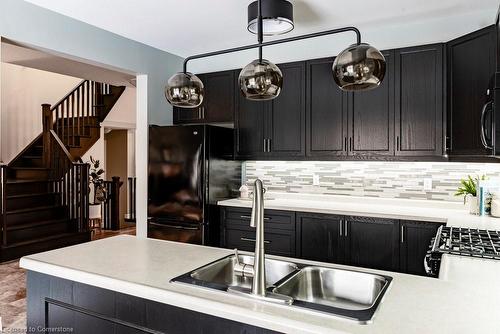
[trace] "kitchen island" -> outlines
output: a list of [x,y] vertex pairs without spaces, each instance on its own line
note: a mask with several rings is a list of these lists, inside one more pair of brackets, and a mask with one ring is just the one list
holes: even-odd
[[[28,270],[28,326],[44,326],[44,322],[64,327],[83,326],[74,331],[99,333],[99,327],[86,327],[96,322],[81,320],[87,318],[106,322],[117,333],[163,332],[168,328],[170,333],[184,333],[186,328],[194,328],[196,332],[207,332],[230,333],[244,330],[257,333],[272,331],[290,333],[494,333],[499,331],[496,318],[500,312],[500,262],[444,255],[439,279],[308,261],[282,258],[299,263],[318,264],[327,267],[349,269],[391,276],[393,280],[371,323],[364,325],[334,316],[251,299],[223,292],[169,282],[174,278],[232,253],[232,250],[125,236],[118,236],[21,258],[20,266]],[[149,302],[156,305],[168,307],[168,313],[160,314],[147,306]],[[97,291],[103,302],[91,306]],[[130,315],[127,321],[121,321],[117,315],[126,313]],[[106,300],[105,295],[115,296]]]

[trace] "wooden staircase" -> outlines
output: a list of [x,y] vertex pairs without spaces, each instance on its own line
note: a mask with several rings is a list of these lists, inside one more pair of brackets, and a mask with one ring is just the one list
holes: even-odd
[[52,107],[47,104],[42,105],[43,132],[13,159],[9,165],[0,165],[0,221],[1,235],[0,262],[18,258],[25,255],[75,244],[91,240],[88,224],[89,165],[82,163],[81,157],[100,137],[100,125],[126,88],[84,80]]

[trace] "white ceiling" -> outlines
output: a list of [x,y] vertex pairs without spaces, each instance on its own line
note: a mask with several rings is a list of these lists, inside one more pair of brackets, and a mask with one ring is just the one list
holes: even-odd
[[6,39],[1,39],[1,61],[7,63],[57,73],[74,77],[108,83],[114,85],[123,85],[131,87],[134,85],[135,76],[128,74],[88,64],[38,50],[28,47]]
[[[184,57],[193,54],[233,47],[255,42],[255,37],[246,30],[247,6],[252,0],[105,0],[27,0],[30,2],[129,38]],[[427,43],[446,41],[468,32],[493,24],[499,4],[497,0],[341,0],[291,0],[294,6],[295,29],[286,36],[296,35],[344,26],[353,25],[360,29],[364,40],[381,49]],[[341,38],[333,36],[276,47],[271,47],[265,56],[276,62],[320,57],[335,54],[354,41],[352,34]],[[255,51],[195,62],[195,70],[228,68],[242,66],[252,59],[241,63],[243,59],[254,57]]]

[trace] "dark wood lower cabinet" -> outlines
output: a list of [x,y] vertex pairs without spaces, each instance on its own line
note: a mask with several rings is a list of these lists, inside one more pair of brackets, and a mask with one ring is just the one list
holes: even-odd
[[345,258],[344,263],[355,266],[393,271],[399,269],[399,259],[398,248],[399,236],[398,232],[399,220],[386,219],[366,217],[346,217],[344,233],[345,239]]
[[[425,256],[431,240],[435,235],[437,230],[442,224],[431,222],[405,221],[390,219],[367,217],[331,215],[327,214],[265,210],[265,226],[266,254],[271,254],[330,263],[340,263],[353,266],[400,272],[418,275],[426,275],[423,265]],[[253,252],[255,245],[255,229],[249,227],[250,208],[222,208],[222,247],[238,249]]]
[[122,334],[155,333],[182,334],[186,333],[195,334],[225,334],[242,333],[249,334],[264,334],[276,332],[250,325],[160,303],[56,277],[29,271],[27,277],[27,324],[29,333],[48,333],[60,328],[59,332],[69,332],[77,334]]
[[343,254],[341,235],[341,224],[343,224],[342,216],[330,216],[318,214],[305,214],[299,213],[297,216],[297,244],[301,246],[297,252],[298,257],[305,259],[326,262],[331,262],[338,263],[342,260]]
[[400,259],[400,271],[406,273],[418,275],[426,275],[424,267],[424,258],[429,247],[432,238],[435,236],[438,229],[442,224],[427,222],[401,221]]

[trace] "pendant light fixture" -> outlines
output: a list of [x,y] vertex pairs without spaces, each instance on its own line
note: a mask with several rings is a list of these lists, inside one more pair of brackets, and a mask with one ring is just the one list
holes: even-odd
[[275,40],[263,42],[263,25],[262,4],[264,0],[257,0],[257,21],[258,43],[229,49],[190,56],[184,60],[182,73],[178,73],[170,78],[165,89],[166,98],[172,105],[185,108],[191,108],[199,106],[203,102],[204,88],[200,79],[187,71],[187,63],[191,60],[259,48],[259,58],[246,66],[240,73],[239,80],[241,92],[249,100],[268,100],[277,97],[281,90],[283,78],[281,72],[277,66],[262,58],[262,48],[268,46],[352,31],[356,34],[356,43],[341,52],[336,58],[332,67],[335,82],[343,91],[359,91],[372,89],[380,85],[385,75],[385,58],[376,48],[361,42],[361,35],[358,29],[354,27],[341,28]]
[[[293,6],[288,0],[263,0],[262,3],[262,11],[261,11],[263,23],[262,30],[264,36],[269,36],[283,34],[289,32],[294,29],[293,16]],[[254,1],[248,5],[248,23],[247,28],[251,33],[258,34],[258,1]]]
[[[259,59],[253,61],[242,69],[238,79],[241,92],[243,96],[250,100],[270,100],[275,98],[280,94],[283,81],[282,73],[276,65],[262,58],[262,47],[259,47]],[[263,39],[263,21],[261,0],[257,1],[257,29],[258,43],[262,45]]]

